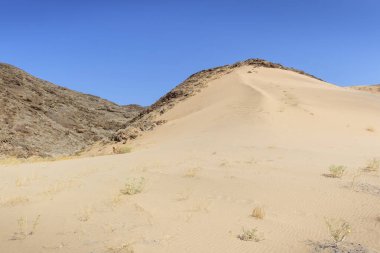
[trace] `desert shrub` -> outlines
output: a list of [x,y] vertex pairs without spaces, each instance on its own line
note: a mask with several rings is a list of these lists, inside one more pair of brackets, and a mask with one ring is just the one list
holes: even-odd
[[119,246],[117,246],[107,247],[107,253],[133,253],[135,252],[130,244],[123,244]]
[[128,179],[124,186],[120,191],[122,194],[127,195],[132,195],[140,193],[142,191],[144,187],[145,179],[143,178],[131,178],[133,179]]
[[247,241],[253,241],[258,242],[262,240],[257,233],[257,229],[255,228],[247,230],[243,229],[242,235],[241,233],[238,237],[240,240]]
[[194,178],[197,177],[198,174],[200,170],[200,168],[192,168],[188,169],[185,173],[184,177],[190,178]]
[[326,219],[326,224],[328,228],[329,233],[333,240],[334,240],[335,244],[337,244],[345,240],[345,239],[351,232],[351,228],[348,222],[342,219]]
[[126,146],[122,146],[120,147],[113,147],[113,153],[118,154],[122,154],[129,153],[131,152],[131,148]]
[[379,170],[380,168],[380,160],[375,158],[371,160],[370,160],[365,168],[366,171],[375,172]]
[[0,199],[0,207],[13,207],[17,205],[25,204],[25,203],[29,202],[29,198],[24,196],[14,196],[16,197],[12,197],[2,200],[4,199]]
[[265,210],[261,207],[257,207],[253,209],[251,216],[256,218],[259,219],[263,219],[265,216]]
[[329,167],[330,177],[339,178],[341,178],[343,176],[346,169],[344,166],[340,165],[332,165]]
[[39,214],[34,220],[31,225],[31,228],[27,218],[28,217],[21,217],[17,220],[18,226],[18,231],[14,233],[12,237],[11,236],[11,240],[23,240],[32,235],[35,234],[36,229],[39,224],[40,216]]

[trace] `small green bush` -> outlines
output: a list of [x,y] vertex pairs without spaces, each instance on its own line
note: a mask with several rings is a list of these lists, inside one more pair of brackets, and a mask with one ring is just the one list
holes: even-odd
[[240,240],[247,241],[253,241],[258,242],[262,240],[258,235],[257,233],[257,229],[255,228],[247,230],[243,229],[242,235],[241,233],[238,237]]
[[331,165],[329,168],[330,176],[336,178],[341,178],[343,176],[346,169],[344,166],[340,165]]
[[144,187],[145,179],[143,178],[131,178],[133,179],[128,179],[123,188],[120,190],[121,194],[126,195],[132,195],[140,193],[143,189]]
[[327,225],[330,236],[332,237],[335,243],[336,244],[337,244],[343,241],[351,232],[351,228],[348,222],[342,219],[326,219],[326,225]]

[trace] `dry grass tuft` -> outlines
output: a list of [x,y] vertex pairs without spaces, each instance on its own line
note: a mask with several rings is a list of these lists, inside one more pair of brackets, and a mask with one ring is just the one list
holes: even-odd
[[112,197],[110,202],[113,207],[115,207],[121,203],[122,201],[122,193],[121,195],[120,193]]
[[80,183],[73,179],[68,179],[70,180],[64,180],[55,182],[55,183],[48,186],[45,191],[41,192],[41,195],[43,195],[47,197],[52,198],[54,195],[66,190],[67,190],[80,185]]
[[39,223],[40,215],[38,215],[34,220],[32,223],[32,225],[30,229],[27,217],[21,217],[17,220],[18,226],[18,231],[14,233],[12,237],[11,236],[11,240],[23,240],[32,235],[35,234],[36,229]]
[[380,160],[375,158],[371,160],[369,160],[367,166],[363,169],[366,171],[371,172],[375,172],[379,171],[380,167]]
[[145,180],[142,176],[141,178],[136,178],[128,179],[123,188],[120,190],[121,194],[126,195],[132,195],[140,193],[143,189],[145,184]]
[[340,165],[331,165],[329,168],[329,172],[330,172],[329,176],[335,178],[341,178],[344,174],[346,170],[346,168],[344,166]]
[[122,246],[112,247],[107,247],[107,252],[110,253],[134,253],[134,251],[131,245],[126,243],[127,244],[120,245]]
[[26,186],[30,184],[30,179],[28,178],[23,177],[21,178],[17,178],[15,181],[16,188],[17,187],[21,187]]
[[113,153],[116,154],[122,154],[129,153],[133,150],[129,147],[125,146],[119,146],[117,147],[113,147]]
[[351,189],[354,189],[357,181],[359,177],[361,177],[363,173],[361,169],[358,169],[353,175],[351,182]]
[[260,207],[257,207],[253,209],[251,216],[256,218],[259,219],[263,219],[265,216],[265,212],[264,208]]
[[93,209],[88,207],[84,208],[82,208],[78,215],[78,220],[82,222],[86,222],[90,219],[92,212],[93,214]]
[[0,201],[0,207],[13,207],[18,205],[25,204],[29,202],[29,198],[28,198],[24,196],[17,196],[15,197],[11,197],[7,199],[3,200]]
[[263,240],[257,233],[257,229],[255,228],[247,230],[245,230],[244,228],[242,234],[238,235],[238,237],[240,240],[247,241],[253,241],[258,242],[262,240]]
[[330,235],[334,241],[336,245],[341,242],[345,240],[345,239],[351,232],[351,228],[348,222],[342,219],[326,219],[325,221]]
[[184,177],[189,178],[194,178],[198,176],[200,169],[201,168],[191,168],[189,169],[188,169],[185,173]]

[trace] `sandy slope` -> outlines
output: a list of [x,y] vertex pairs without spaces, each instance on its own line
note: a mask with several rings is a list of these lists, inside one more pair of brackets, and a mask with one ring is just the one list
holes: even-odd
[[[178,104],[161,117],[169,122],[147,133],[132,144],[134,152],[127,154],[45,163],[0,166],[0,239],[1,252],[68,252],[72,253],[95,252],[129,252],[126,245],[138,252],[163,252],[167,253],[190,252],[333,252],[331,247],[322,248],[324,242],[330,239],[324,221],[324,217],[343,218],[351,224],[352,232],[344,246],[358,249],[368,248],[368,252],[380,251],[380,172],[374,173],[362,172],[351,188],[353,175],[372,158],[380,158],[380,96],[334,86],[309,77],[285,70],[244,66],[212,82],[198,94]],[[142,193],[131,196],[118,194],[128,178],[145,178],[145,186]],[[236,238],[243,228],[257,228],[264,241],[247,243]],[[347,165],[347,172],[341,180],[323,176],[331,164]],[[23,231],[35,233],[19,240],[9,240],[19,229],[17,222],[21,217],[28,218],[29,227]],[[262,206],[267,214],[262,221],[250,217],[253,207]],[[39,220],[33,230],[33,222],[39,214]]]
[[380,93],[380,85],[365,85],[361,86],[352,86],[351,88],[363,91],[365,91],[373,93]]

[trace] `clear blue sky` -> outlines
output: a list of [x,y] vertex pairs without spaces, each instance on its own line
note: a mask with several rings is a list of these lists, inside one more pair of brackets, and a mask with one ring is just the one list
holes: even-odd
[[63,1],[41,0],[0,0],[0,62],[10,63],[46,80],[75,90],[100,96],[120,104],[138,103],[144,105],[150,104],[193,73],[206,68],[223,65],[250,58],[262,58],[306,71],[332,83],[344,85],[380,83],[380,0],[238,0],[234,1],[214,0],[171,1],[159,0],[141,1],[117,0],[67,0]]

